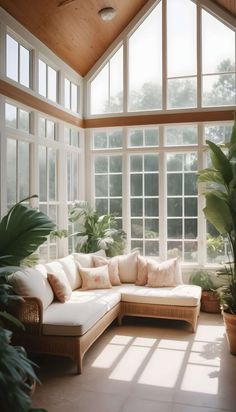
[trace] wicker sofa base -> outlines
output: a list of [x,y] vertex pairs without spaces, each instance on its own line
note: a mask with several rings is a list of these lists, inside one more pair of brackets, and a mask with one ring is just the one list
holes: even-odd
[[42,304],[40,300],[36,298],[30,298],[26,297],[18,306],[14,314],[25,325],[25,331],[19,331],[19,327],[13,334],[13,343],[19,345],[23,345],[28,352],[57,355],[71,358],[77,364],[77,373],[81,375],[82,369],[83,357],[90,347],[96,340],[117,317],[120,325],[124,316],[131,316],[161,318],[183,320],[191,324],[191,330],[195,333],[200,308],[200,304],[194,307],[148,304],[124,302],[119,303],[108,312],[90,329],[83,336],[62,336],[44,335],[42,332],[42,321],[43,313]]
[[82,374],[82,368],[83,358],[86,352],[95,341],[120,314],[120,302],[107,313],[90,329],[82,336],[62,336],[44,335],[40,333],[33,334],[27,333],[27,329],[31,329],[30,325],[26,323],[26,333],[14,333],[14,344],[23,345],[28,352],[34,353],[58,355],[59,356],[68,357],[75,361],[77,368],[77,373]]
[[198,306],[190,307],[185,306],[163,305],[148,304],[125,302],[121,302],[121,307],[119,317],[118,319],[121,326],[123,316],[129,316],[146,317],[170,319],[183,320],[191,324],[191,328],[192,332],[195,332],[200,309],[200,303]]

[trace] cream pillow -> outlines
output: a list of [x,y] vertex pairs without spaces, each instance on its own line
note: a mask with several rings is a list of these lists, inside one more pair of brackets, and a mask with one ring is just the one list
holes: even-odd
[[119,258],[119,267],[120,281],[123,283],[134,283],[136,282],[137,274],[137,258],[139,254],[139,251],[135,251],[128,254],[120,255],[119,254],[118,260]]
[[145,257],[137,255],[137,276],[136,285],[141,286],[143,286],[147,284],[148,274],[147,260]]
[[147,286],[152,287],[173,287],[179,285],[181,280],[178,265],[178,258],[174,258],[164,262],[159,263],[152,260],[148,260],[147,267],[148,265],[148,277]]
[[112,286],[116,286],[121,285],[121,283],[119,275],[118,256],[113,257],[109,259],[99,256],[93,256],[93,258],[94,266],[97,267],[103,266],[107,264],[108,265],[108,269],[110,281]]
[[66,276],[62,272],[55,275],[56,274],[51,274],[49,273],[47,277],[56,298],[62,303],[66,302],[65,301],[70,299],[72,292],[72,290],[68,280]]
[[73,256],[75,260],[78,265],[85,268],[89,268],[93,267],[93,256],[99,256],[106,257],[105,251],[102,248],[101,250],[91,253],[73,253]]
[[72,290],[77,289],[81,287],[82,281],[79,272],[78,267],[76,263],[73,255],[69,255],[65,257],[58,260],[61,264],[63,269],[66,274]]
[[108,269],[108,265],[105,265],[100,267],[94,268],[79,268],[80,273],[82,280],[82,290],[97,289],[105,289],[112,288],[110,281]]
[[54,297],[53,292],[49,283],[47,279],[47,273],[46,268],[42,265],[38,265],[33,268],[26,268],[16,272],[7,277],[9,282],[12,286],[15,293],[21,296],[34,297],[38,298],[42,301],[43,309],[46,309],[52,302]]

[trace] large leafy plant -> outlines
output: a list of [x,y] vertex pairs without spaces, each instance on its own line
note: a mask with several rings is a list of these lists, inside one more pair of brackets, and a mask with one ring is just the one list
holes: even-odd
[[206,218],[217,230],[219,234],[227,237],[230,250],[230,261],[226,266],[225,270],[229,277],[229,284],[222,289],[221,299],[226,309],[229,313],[236,314],[236,115],[229,143],[222,145],[217,145],[211,141],[206,141],[209,147],[212,164],[212,168],[207,168],[199,172],[198,182],[206,184],[206,188],[204,194],[206,201],[204,212]]
[[96,210],[92,209],[86,201],[80,201],[74,203],[69,213],[69,218],[70,222],[74,223],[78,231],[71,236],[77,236],[76,250],[79,252],[88,253],[95,252],[100,249],[105,249],[107,256],[114,256],[123,253],[126,245],[126,235],[124,231],[117,228],[117,222],[114,215],[108,214],[100,216]]
[[22,261],[36,251],[39,246],[44,242],[55,227],[54,223],[44,214],[37,210],[18,203],[10,209],[6,216],[4,216],[0,222],[0,400],[1,410],[6,411],[17,412],[40,411],[40,409],[32,409],[31,400],[29,394],[29,382],[37,378],[33,368],[33,364],[27,357],[24,348],[11,345],[11,339],[12,333],[6,327],[6,323],[13,322],[19,327],[22,327],[19,321],[12,316],[8,311],[12,302],[21,298],[14,295],[12,288],[8,283],[7,278],[9,274],[18,269]]

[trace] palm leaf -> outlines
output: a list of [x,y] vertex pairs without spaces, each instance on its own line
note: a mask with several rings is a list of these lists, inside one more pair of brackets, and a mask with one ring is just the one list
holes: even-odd
[[201,170],[198,173],[198,183],[213,183],[224,184],[224,181],[220,172],[215,170],[216,169],[205,168],[207,169]]
[[220,172],[226,184],[229,185],[230,182],[233,178],[233,174],[231,165],[229,160],[222,150],[221,149],[221,148],[214,143],[208,140],[206,140],[206,142],[212,151],[210,153],[212,162],[216,170]]
[[36,251],[39,246],[46,241],[47,237],[55,227],[55,224],[43,213],[35,209],[29,208],[19,203],[10,209],[6,216],[0,221],[0,258],[0,266],[9,266],[7,265],[15,266],[19,265],[22,260]]
[[203,210],[206,218],[217,230],[221,234],[230,233],[233,227],[233,222],[231,212],[228,203],[221,198],[212,193],[208,193],[206,196],[206,206]]

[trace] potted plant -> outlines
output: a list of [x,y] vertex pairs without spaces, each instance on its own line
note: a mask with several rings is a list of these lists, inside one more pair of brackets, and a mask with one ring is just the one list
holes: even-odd
[[193,272],[190,277],[189,282],[191,284],[197,285],[201,287],[202,288],[201,305],[201,311],[209,313],[220,313],[220,303],[219,296],[216,290],[216,288],[209,274],[206,270],[200,269],[198,270]]
[[69,212],[69,221],[75,224],[78,231],[70,236],[77,236],[76,252],[90,253],[98,251],[100,249],[104,249],[109,257],[121,254],[123,253],[126,245],[126,235],[124,231],[117,228],[117,222],[114,215],[110,214],[107,214],[100,216],[96,210],[92,209],[86,201],[76,201],[72,206]]
[[1,411],[6,412],[15,412],[44,411],[41,409],[33,409],[30,397],[35,381],[38,380],[33,368],[34,364],[29,360],[23,347],[18,347],[11,344],[12,333],[9,329],[13,323],[18,327],[24,327],[9,311],[12,304],[21,298],[14,294],[12,288],[8,283],[8,275],[18,269],[22,261],[36,251],[39,246],[45,241],[55,226],[54,224],[46,215],[35,209],[29,208],[20,203],[18,203],[10,209],[6,216],[4,216],[0,222],[0,399]]
[[219,233],[227,238],[229,249],[229,262],[224,269],[228,275],[228,284],[222,288],[221,297],[221,301],[223,305],[223,316],[226,328],[226,332],[229,344],[230,352],[236,355],[236,117],[234,114],[234,123],[229,144],[217,145],[210,141],[206,141],[209,147],[212,164],[212,168],[207,168],[199,172],[198,182],[207,184],[204,194],[206,201],[204,212],[206,219],[216,228]]

